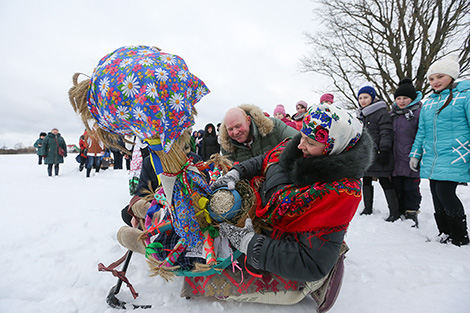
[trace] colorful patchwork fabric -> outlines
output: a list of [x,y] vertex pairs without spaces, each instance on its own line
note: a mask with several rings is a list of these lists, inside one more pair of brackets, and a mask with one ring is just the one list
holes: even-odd
[[196,219],[194,207],[191,197],[194,191],[205,197],[209,197],[211,191],[209,186],[199,173],[189,170],[184,169],[178,176],[180,176],[176,179],[173,191],[173,218],[174,228],[177,235],[185,240],[185,244],[190,248],[194,247],[203,242],[204,238],[198,223]]
[[312,106],[305,115],[302,124],[301,132],[312,139],[326,145],[324,152],[326,154],[338,154],[353,147],[360,138],[362,134],[363,127],[362,122],[345,110],[333,105],[321,104]]
[[190,72],[184,60],[179,56],[159,51],[156,47],[142,46],[127,46],[118,49],[102,58],[92,74],[91,83],[87,98],[89,110],[100,127],[112,133],[127,135],[136,135],[142,140],[156,135],[160,137],[164,151],[168,152],[176,139],[182,134],[184,130],[194,125],[194,119],[192,115],[193,106],[204,96],[210,92],[203,81]]

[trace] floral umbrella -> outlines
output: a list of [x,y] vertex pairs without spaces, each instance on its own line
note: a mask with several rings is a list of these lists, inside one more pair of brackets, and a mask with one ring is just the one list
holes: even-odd
[[118,49],[102,58],[92,74],[91,85],[87,97],[88,107],[93,117],[97,120],[100,127],[112,133],[124,135],[136,135],[142,140],[159,134],[163,151],[168,152],[175,141],[186,129],[194,125],[194,118],[192,114],[192,108],[201,98],[210,92],[202,80],[190,73],[185,62],[181,57],[160,51],[156,47],[142,46],[126,46]]

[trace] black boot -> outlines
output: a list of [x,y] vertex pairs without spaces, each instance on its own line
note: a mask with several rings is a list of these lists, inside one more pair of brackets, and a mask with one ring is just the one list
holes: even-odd
[[48,169],[47,167],[48,175],[48,176],[52,176],[52,169],[53,165],[52,164],[48,164]]
[[92,168],[87,168],[86,173],[86,177],[90,177],[90,175]]
[[444,214],[434,213],[434,215],[437,227],[439,232],[438,236],[442,236],[440,242],[443,243],[447,243],[450,233],[450,228],[448,223],[448,219],[447,215]]
[[398,205],[398,200],[394,189],[384,189],[384,192],[389,209],[390,213],[389,217],[384,221],[390,222],[393,222],[399,219],[400,215]]
[[467,230],[466,215],[462,216],[464,217],[454,218],[447,217],[448,223],[450,230],[450,236],[452,244],[456,245],[457,246],[465,245],[469,244],[469,238]]
[[59,174],[59,164],[56,164],[55,167],[55,175],[58,176]]
[[418,215],[419,211],[415,210],[406,210],[405,213],[405,218],[407,219],[411,219],[415,224],[411,227],[415,227],[418,228]]
[[373,203],[374,191],[373,186],[370,186],[366,185],[368,186],[363,186],[363,194],[364,210],[359,214],[362,215],[368,215],[372,214],[372,207]]

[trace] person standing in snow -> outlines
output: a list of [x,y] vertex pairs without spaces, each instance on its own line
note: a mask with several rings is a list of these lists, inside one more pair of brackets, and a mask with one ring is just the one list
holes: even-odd
[[280,104],[276,106],[273,113],[274,117],[280,120],[286,124],[286,125],[296,129],[296,124],[291,119],[287,117],[284,106]]
[[80,146],[79,159],[80,161],[79,168],[80,173],[84,168],[86,164],[87,158],[87,145],[85,141],[85,136],[87,132],[85,128],[85,130],[84,132],[79,138],[79,148]]
[[41,153],[41,148],[44,138],[48,135],[44,132],[41,132],[38,139],[36,141],[33,146],[36,148],[37,148],[38,161],[38,165],[41,165],[43,157]]
[[54,167],[55,176],[59,176],[59,164],[64,162],[64,159],[67,155],[67,147],[64,138],[60,134],[58,128],[53,128],[47,135],[44,139],[41,148],[41,154],[44,158],[44,163],[48,165],[47,172],[48,176],[52,176],[52,168]]
[[367,170],[363,179],[363,185],[364,209],[360,215],[368,215],[373,213],[373,201],[374,195],[372,182],[373,177],[377,177],[382,188],[389,208],[390,214],[386,221],[391,222],[399,219],[398,202],[396,194],[391,180],[391,176],[394,164],[392,147],[393,139],[393,131],[392,120],[385,102],[377,98],[375,89],[371,86],[363,86],[358,93],[358,100],[360,107],[357,111],[357,115],[362,121],[365,127],[369,132],[374,142],[374,147],[375,155],[373,163]]
[[94,166],[95,172],[98,173],[101,167],[101,158],[104,154],[105,147],[103,143],[99,138],[94,126],[91,130],[92,130],[91,134],[88,132],[85,133],[85,140],[87,147],[88,151],[87,152],[86,177],[90,177],[91,171]]
[[324,93],[320,98],[320,103],[323,104],[329,104],[329,105],[333,104],[334,100],[334,96],[333,95],[329,93]]
[[306,113],[308,108],[308,104],[304,101],[303,100],[299,100],[296,104],[296,111],[297,111],[292,117],[293,121],[295,122],[296,126],[295,128],[300,131],[300,130],[302,127],[302,120]]
[[439,232],[440,241],[444,243],[450,240],[456,246],[467,245],[469,241],[465,211],[462,203],[456,193],[457,184],[464,182],[470,182],[470,80],[455,83],[460,74],[460,68],[457,55],[449,55],[431,65],[426,75],[432,88],[433,92],[424,103],[420,114],[418,130],[410,155],[410,166],[413,171],[420,169],[420,176],[430,180],[430,187],[435,211],[434,215]]
[[218,142],[218,137],[214,126],[211,122],[205,126],[204,132],[204,136],[201,142],[202,158],[205,161],[209,160],[211,156],[211,155],[215,154],[220,153],[220,146]]
[[392,106],[391,117],[392,116],[394,137],[393,142],[393,151],[395,163],[392,175],[392,180],[398,199],[399,214],[414,221],[414,226],[418,227],[418,214],[421,200],[419,172],[412,171],[409,167],[409,155],[417,132],[422,96],[421,92],[416,92],[411,80],[407,78],[403,78],[400,82],[398,87],[394,94],[395,102]]

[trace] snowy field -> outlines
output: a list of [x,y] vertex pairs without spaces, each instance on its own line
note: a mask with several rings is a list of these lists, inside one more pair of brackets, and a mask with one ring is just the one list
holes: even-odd
[[[0,313],[41,312],[47,313],[90,312],[124,312],[109,308],[105,301],[106,295],[117,279],[110,274],[97,272],[97,263],[108,265],[126,252],[116,241],[116,232],[123,225],[119,212],[129,202],[127,171],[106,170],[86,180],[84,172],[80,173],[73,154],[62,164],[59,177],[47,177],[45,165],[37,166],[37,155],[0,156]],[[328,312],[373,313],[405,312],[422,313],[470,313],[470,246],[460,247],[425,241],[437,235],[428,181],[421,183],[423,197],[419,229],[411,228],[412,221],[383,222],[389,214],[380,187],[376,185],[374,216],[359,216],[362,204],[351,224],[346,239],[350,249],[345,262],[345,275],[341,292],[335,306]],[[144,256],[134,254],[128,270],[128,277],[140,296],[135,303],[150,304],[154,307],[143,312],[241,312],[248,313],[271,312],[316,312],[313,300],[309,298],[292,307],[220,302],[203,299],[192,300],[180,299],[181,277],[169,283],[158,277],[149,277]],[[470,217],[470,187],[458,186],[458,192]],[[126,302],[133,299],[124,284],[118,297]]]

